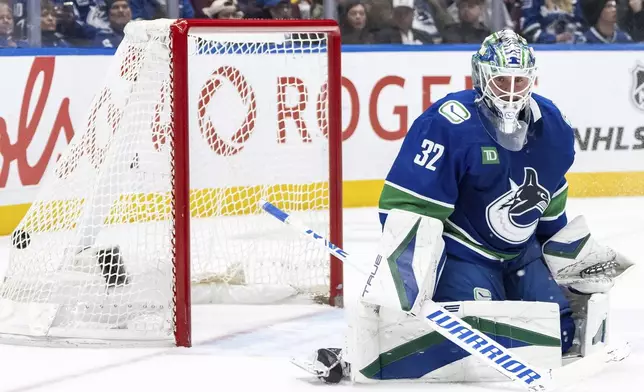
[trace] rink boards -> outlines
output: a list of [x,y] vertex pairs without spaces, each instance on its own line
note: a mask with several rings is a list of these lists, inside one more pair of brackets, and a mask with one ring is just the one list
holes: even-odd
[[[552,99],[570,120],[576,131],[576,161],[568,177],[571,197],[634,195],[644,195],[644,85],[644,50],[623,46],[601,47],[572,47],[559,46],[555,49],[536,47],[539,74],[536,92]],[[343,205],[348,206],[375,206],[384,180],[408,127],[423,109],[449,92],[470,87],[470,57],[474,46],[403,48],[393,46],[347,47],[342,57],[343,192]],[[102,75],[110,64],[111,52],[99,51],[40,52],[31,50],[27,52],[10,51],[0,58],[4,70],[12,75],[0,100],[0,116],[4,122],[0,129],[0,234],[6,234],[13,229],[35,197],[41,179],[51,168],[75,132],[84,126],[89,105],[103,82],[97,75]],[[319,124],[311,118],[305,125],[315,132]],[[266,132],[276,134],[277,124],[269,121]],[[287,131],[296,138],[296,129],[291,126]],[[291,77],[287,68],[280,77]],[[318,93],[311,92],[311,106]],[[267,91],[274,97],[276,91]]]

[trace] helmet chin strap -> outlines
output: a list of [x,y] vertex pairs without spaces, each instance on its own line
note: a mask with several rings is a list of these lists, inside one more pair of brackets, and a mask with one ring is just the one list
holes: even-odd
[[502,127],[501,132],[509,134],[513,134],[520,125],[519,120],[522,111],[524,110],[525,106],[517,110],[499,109],[497,106],[497,109],[500,113],[501,123]]
[[480,113],[488,119],[492,128],[485,126],[486,130],[495,141],[505,148],[511,151],[520,151],[527,142],[527,133],[530,121],[530,112],[527,103],[520,110],[504,110],[497,107],[489,97],[483,98],[477,98],[476,102],[479,106]]
[[502,121],[503,129],[502,131],[505,133],[510,134],[514,133],[519,124],[515,114],[516,113],[512,113],[508,112],[507,115],[511,115],[513,117],[509,118],[508,116],[504,116]]

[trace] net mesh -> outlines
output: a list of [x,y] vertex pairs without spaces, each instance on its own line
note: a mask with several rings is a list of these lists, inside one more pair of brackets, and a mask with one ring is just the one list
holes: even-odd
[[[173,78],[172,49],[169,32],[171,21],[134,22],[127,26],[125,39],[118,49],[104,85],[91,104],[85,127],[76,134],[65,152],[43,182],[38,197],[14,233],[8,269],[0,290],[0,334],[40,338],[117,339],[172,339],[174,328],[174,174],[173,159],[175,152],[171,86]],[[329,235],[329,146],[327,138],[327,39],[325,33],[260,32],[234,33],[206,28],[194,28],[188,36],[188,87],[191,275],[193,303],[266,303],[300,294],[317,295],[329,292],[329,258],[325,253],[256,207],[261,197],[292,213],[318,232]]]

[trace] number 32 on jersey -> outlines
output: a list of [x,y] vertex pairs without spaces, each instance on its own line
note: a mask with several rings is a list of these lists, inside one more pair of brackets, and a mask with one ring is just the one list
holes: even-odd
[[428,139],[423,139],[421,146],[421,153],[416,155],[413,162],[428,169],[433,171],[437,170],[435,165],[442,156],[444,152],[444,146],[440,144],[434,142]]

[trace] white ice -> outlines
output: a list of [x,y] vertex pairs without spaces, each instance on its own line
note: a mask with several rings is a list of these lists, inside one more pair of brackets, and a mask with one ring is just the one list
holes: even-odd
[[[295,356],[306,356],[319,347],[340,347],[345,324],[343,310],[321,305],[291,305],[270,306],[193,306],[193,348],[136,349],[46,348],[0,345],[0,391],[80,391],[84,392],[115,391],[193,391],[264,390],[271,391],[372,390],[384,391],[426,390],[465,392],[512,390],[521,390],[518,386],[503,384],[488,385],[472,384],[412,384],[390,383],[366,386],[347,383],[328,387],[289,363],[288,358]],[[625,360],[615,364],[567,389],[580,392],[641,391],[644,387],[644,304],[641,299],[644,272],[637,268],[612,293],[612,323],[611,340],[629,340],[633,353]],[[639,262],[644,234],[644,198],[577,199],[569,200],[568,216],[572,217],[584,214],[597,239]],[[379,225],[376,210],[371,208],[345,210],[344,247],[354,258],[368,263],[373,259],[374,249],[379,233]],[[345,290],[348,301],[360,276],[351,269],[345,268]],[[5,269],[8,256],[8,239],[0,236],[0,277]]]

